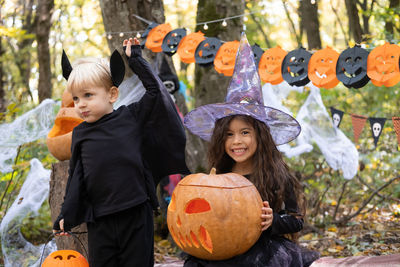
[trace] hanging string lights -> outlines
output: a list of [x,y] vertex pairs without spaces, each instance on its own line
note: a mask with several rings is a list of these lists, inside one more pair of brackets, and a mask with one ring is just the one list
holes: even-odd
[[[195,26],[202,25],[204,30],[208,30],[209,26],[209,24],[216,23],[221,23],[222,27],[227,27],[228,23],[227,21],[232,19],[239,18],[243,17],[243,21],[246,22],[248,21],[248,17],[246,16],[257,13],[265,14],[267,10],[263,9],[262,10],[258,10],[253,12],[241,14],[239,15],[231,16],[219,19],[202,22],[197,23]],[[112,39],[114,35],[118,35],[119,37],[123,37],[126,35],[130,36],[136,33],[136,38],[141,38],[142,34],[146,31],[144,30],[135,30],[137,31],[113,32],[106,32],[105,34],[107,38],[111,40]],[[135,14],[131,15],[146,23],[150,25],[152,22],[145,19]],[[245,30],[245,24],[243,27],[244,27]],[[189,28],[187,27],[182,27],[185,28]]]

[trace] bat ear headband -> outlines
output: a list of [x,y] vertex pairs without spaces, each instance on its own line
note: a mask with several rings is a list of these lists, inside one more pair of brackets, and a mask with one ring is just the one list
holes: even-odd
[[[111,56],[110,60],[110,64],[111,78],[114,86],[118,87],[122,82],[124,78],[125,72],[125,66],[123,60],[121,56],[117,50],[114,50],[114,51]],[[61,63],[63,76],[67,81],[73,69],[69,60],[64,50],[63,51]]]

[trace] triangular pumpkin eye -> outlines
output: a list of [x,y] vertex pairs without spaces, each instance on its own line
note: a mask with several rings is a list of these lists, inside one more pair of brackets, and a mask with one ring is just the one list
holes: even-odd
[[185,209],[185,213],[189,214],[206,212],[210,210],[211,210],[210,204],[205,200],[203,199],[198,198],[192,200],[187,204]]

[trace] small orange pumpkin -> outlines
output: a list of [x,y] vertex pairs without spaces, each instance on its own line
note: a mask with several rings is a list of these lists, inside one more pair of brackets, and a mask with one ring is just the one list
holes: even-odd
[[236,173],[216,174],[214,167],[209,174],[199,173],[187,176],[179,182],[174,191],[168,208],[167,217],[168,228],[175,242],[181,249],[189,254],[203,259],[216,260],[227,259],[245,252],[257,241],[261,233],[261,216],[262,200],[256,188],[249,180]]
[[336,86],[339,82],[336,75],[336,65],[340,54],[328,46],[325,48],[316,52],[311,56],[308,67],[308,76],[312,83],[319,88],[331,89]]
[[54,125],[48,134],[46,142],[49,152],[56,158],[61,161],[70,159],[71,155],[71,151],[72,133],[73,128],[78,125],[83,121],[76,112],[74,108],[74,103],[71,94],[66,90],[64,90],[61,100],[61,107],[55,119]]
[[394,44],[387,43],[383,45],[377,47],[372,50],[368,56],[367,63],[367,74],[373,84],[377,86],[383,86],[390,87],[396,85],[400,80],[399,57],[400,59],[400,47]]
[[179,44],[177,52],[180,57],[181,61],[185,63],[194,63],[195,61],[195,52],[198,45],[205,39],[204,35],[205,34],[200,31],[196,32],[191,33],[183,38]]
[[281,83],[283,80],[281,68],[283,60],[288,53],[279,46],[266,50],[261,57],[259,64],[259,74],[262,81],[274,85]]
[[232,42],[227,42],[222,45],[219,49],[214,60],[214,67],[217,72],[220,73],[224,74],[226,76],[232,76],[233,74],[234,69],[236,60],[236,57],[237,51],[239,47],[239,41],[230,41]]
[[168,23],[164,24],[161,24],[152,29],[151,30],[148,35],[146,41],[145,46],[153,52],[162,52],[162,45],[164,37],[169,33],[172,29],[171,25]]
[[89,265],[85,257],[76,251],[72,250],[57,250],[59,251],[52,252],[44,261],[42,265],[42,267],[89,267]]

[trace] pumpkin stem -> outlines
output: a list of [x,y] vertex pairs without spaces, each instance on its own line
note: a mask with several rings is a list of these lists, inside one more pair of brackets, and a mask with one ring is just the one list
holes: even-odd
[[210,172],[210,175],[216,175],[216,168],[213,167]]

